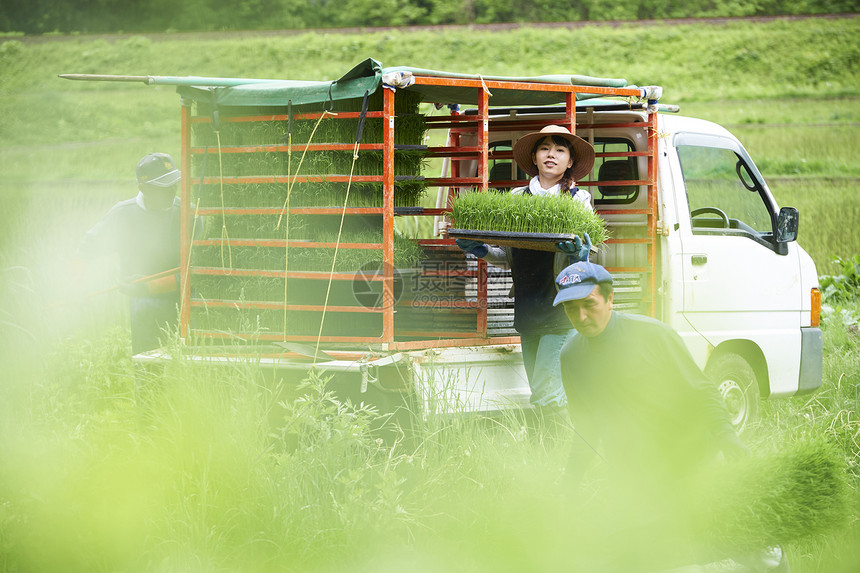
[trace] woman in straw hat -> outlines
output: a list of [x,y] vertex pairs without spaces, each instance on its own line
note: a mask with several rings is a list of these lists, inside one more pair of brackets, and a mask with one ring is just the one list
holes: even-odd
[[[572,326],[566,315],[553,305],[556,289],[554,280],[560,270],[572,263],[587,259],[591,244],[586,234],[584,245],[579,238],[556,244],[561,253],[514,248],[506,249],[476,241],[457,239],[460,248],[499,267],[510,268],[514,285],[514,328],[520,333],[523,359],[531,390],[530,402],[546,415],[565,416],[566,398],[561,380],[559,352]],[[583,177],[591,171],[594,161],[594,149],[589,143],[562,126],[550,125],[537,132],[529,133],[517,141],[513,149],[514,159],[522,170],[532,177],[527,186],[515,189],[511,193],[521,195],[558,195],[563,193],[592,210],[590,193],[576,187],[576,180]]]

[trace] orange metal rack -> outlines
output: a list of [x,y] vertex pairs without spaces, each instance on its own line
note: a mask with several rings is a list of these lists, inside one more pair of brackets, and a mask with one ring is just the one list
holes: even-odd
[[[471,268],[423,269],[422,277],[471,279],[475,285],[475,299],[445,300],[444,304],[415,300],[398,303],[395,296],[394,217],[401,215],[395,207],[395,90],[379,88],[383,91],[382,111],[367,112],[367,117],[383,120],[383,143],[360,144],[356,150],[382,152],[383,175],[361,176],[330,175],[325,177],[277,175],[253,177],[183,177],[181,198],[183,212],[180,335],[216,339],[243,337],[261,341],[321,342],[333,348],[371,348],[394,351],[472,345],[517,344],[518,336],[488,336],[488,267],[481,259]],[[244,216],[275,215],[283,212],[276,206],[251,208],[202,206],[195,211],[192,202],[193,187],[205,184],[264,183],[283,184],[320,181],[382,183],[382,207],[344,208],[333,206],[288,208],[288,215],[381,215],[381,243],[339,243],[339,249],[375,249],[381,251],[382,265],[380,274],[364,275],[353,272],[329,272],[242,268],[240,260],[235,268],[192,266],[192,250],[201,246],[263,246],[296,249],[332,248],[334,244],[324,241],[293,241],[242,237],[226,240],[192,238],[193,216]],[[477,95],[477,114],[466,116],[453,111],[450,115],[425,118],[429,129],[451,129],[447,145],[427,148],[428,157],[453,158],[449,177],[425,178],[427,185],[448,188],[449,200],[462,188],[486,189],[522,185],[523,181],[488,181],[488,160],[513,158],[511,151],[490,151],[490,133],[497,130],[539,128],[558,120],[528,120],[513,122],[506,118],[492,118],[490,104],[493,90],[547,91],[565,94],[564,124],[572,131],[616,127],[641,127],[648,131],[648,151],[597,153],[602,158],[647,157],[647,178],[634,181],[601,181],[599,185],[640,185],[648,192],[646,209],[600,209],[602,215],[635,214],[646,216],[646,232],[644,237],[608,239],[610,243],[646,244],[647,255],[644,267],[613,267],[609,271],[644,273],[647,277],[644,301],[648,314],[656,315],[657,244],[656,157],[657,112],[649,110],[646,124],[576,124],[576,93],[640,97],[640,89],[566,85],[545,83],[451,78],[415,75],[415,84],[475,89]],[[302,312],[322,312],[322,305],[230,300],[197,300],[192,297],[192,281],[203,276],[262,277],[297,280],[348,282],[360,278],[381,283],[382,297],[377,306],[331,304],[324,311],[337,315],[367,313],[382,317],[378,336],[327,335],[323,336],[297,335],[286,332],[228,333],[199,328],[192,323],[191,310],[202,306]],[[426,330],[420,324],[398,325],[395,318],[397,310],[429,308],[448,313],[467,312],[475,314],[474,329]],[[190,105],[182,105],[182,173],[192,174],[191,157],[213,151],[192,144],[191,125],[212,121],[206,116],[193,117]],[[279,144],[223,146],[219,154],[284,153],[290,147]],[[452,239],[419,239],[418,244],[426,251],[463,259]],[[287,114],[222,117],[221,122],[287,121]],[[299,146],[301,150],[314,151],[326,150],[353,151],[353,144],[329,142]],[[405,214],[428,217],[449,213],[449,208],[433,209],[409,208]],[[460,168],[463,159],[477,159],[476,176],[463,177]],[[478,145],[460,146],[464,134],[474,135]],[[291,119],[317,120],[321,114],[302,114]],[[359,113],[337,113],[338,118],[358,118]],[[580,186],[596,186],[597,181],[581,181]]]

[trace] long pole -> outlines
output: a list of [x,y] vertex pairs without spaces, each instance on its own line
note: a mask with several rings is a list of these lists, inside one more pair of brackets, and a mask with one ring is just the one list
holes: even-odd
[[283,80],[271,79],[221,78],[189,76],[158,76],[124,75],[84,74],[59,74],[59,78],[80,81],[140,82],[149,85],[205,86],[220,87],[229,87],[247,84],[280,82]]
[[[128,284],[136,284],[146,282],[160,278],[179,272],[180,267],[176,267],[152,275],[141,277],[129,282]],[[90,298],[114,291],[120,288],[120,285],[114,285],[114,286],[96,291],[88,293],[82,298]],[[78,301],[70,300],[63,301],[44,307],[44,310],[48,310],[70,304]]]

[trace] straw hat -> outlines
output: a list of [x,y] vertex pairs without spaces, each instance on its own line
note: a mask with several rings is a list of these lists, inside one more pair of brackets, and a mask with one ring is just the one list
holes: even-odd
[[565,127],[557,125],[548,125],[539,131],[530,133],[520,138],[513,147],[513,155],[514,159],[521,169],[529,175],[534,176],[538,174],[538,169],[532,158],[532,149],[537,142],[548,136],[560,136],[570,142],[573,148],[573,177],[576,182],[590,172],[594,163],[594,147],[583,139],[570,133]]

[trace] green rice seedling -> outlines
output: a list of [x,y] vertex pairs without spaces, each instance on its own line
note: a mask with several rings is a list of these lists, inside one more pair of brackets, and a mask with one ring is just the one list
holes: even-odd
[[[319,271],[326,272],[331,270],[332,260],[334,256],[334,249],[290,249],[290,268],[297,270]],[[370,267],[378,266],[381,260],[381,251],[377,250],[355,249],[338,249],[335,264],[335,271],[353,272]],[[394,259],[395,268],[409,268],[417,265],[420,258],[421,251],[419,246],[409,239],[395,240]]]
[[[315,104],[310,104],[293,107],[293,113],[313,113],[328,109],[333,112],[360,112],[363,105],[363,98],[350,98]],[[417,113],[422,96],[417,93],[405,91],[397,91],[394,103],[394,114]],[[368,110],[381,110],[383,106],[383,89],[381,88],[368,96]]]
[[211,123],[196,123],[191,126],[192,141],[194,145],[198,147],[217,147],[217,141],[215,133],[212,127]]
[[[331,152],[331,165],[332,171],[318,171],[322,173],[341,174],[348,175],[351,169],[354,176],[381,176],[383,172],[383,153],[379,151],[359,151],[353,167],[353,157],[351,152]],[[416,176],[421,174],[427,152],[416,150],[396,150],[393,164],[395,176]],[[321,158],[323,152],[318,152]],[[324,161],[319,163],[324,165]]]
[[[336,116],[340,112],[360,112],[362,105],[362,98],[338,100],[331,104],[331,113],[318,120],[294,120],[292,124],[291,139],[293,145],[300,146],[310,143],[316,144],[331,143],[351,143],[355,141],[359,120],[355,118],[344,118]],[[420,144],[426,129],[423,115],[419,114],[420,95],[407,92],[399,92],[395,98],[395,144]],[[383,120],[379,118],[366,118],[361,143],[381,142],[383,135]],[[274,133],[260,132],[259,137],[275,143],[286,143],[289,126],[287,121],[272,122],[274,129]],[[293,106],[292,111],[294,116],[311,113],[319,113],[330,107],[328,103]],[[369,97],[368,111],[377,111],[382,109],[382,97],[380,90]],[[260,110],[264,114],[287,114],[289,109],[280,107]],[[260,144],[264,141],[249,141],[244,144]]]
[[702,545],[713,554],[750,551],[776,545],[785,545],[831,533],[845,524],[848,514],[848,490],[845,473],[845,460],[833,447],[820,440],[806,440],[780,446],[782,451],[754,457],[720,468],[696,486],[695,500],[691,504]]
[[212,300],[219,299],[230,300],[269,301],[283,301],[284,289],[284,279],[272,277],[218,276],[205,276],[195,276],[192,285],[192,297],[198,299],[205,299]]
[[[232,239],[283,239],[285,235],[285,227],[278,228],[279,215],[226,215],[226,224]],[[314,233],[320,229],[320,221],[304,216],[291,215],[289,229],[290,239],[301,239],[312,238]],[[198,227],[196,237],[200,239],[219,239],[221,230],[221,214],[203,217],[202,223]]]
[[[216,300],[271,302],[283,302],[285,293],[284,278],[275,277],[229,275],[197,275],[192,284],[192,298],[199,301]],[[288,280],[287,299],[289,304],[323,305],[325,301],[326,289],[320,288],[327,277],[321,275],[320,279],[306,279],[292,278]],[[354,305],[356,302],[350,281],[334,281],[330,293],[329,303],[335,305]]]
[[[213,330],[236,333],[258,332],[263,333],[282,333],[284,326],[284,310],[233,308],[201,308],[197,307],[192,310],[192,324],[194,329]],[[370,313],[339,313],[329,310],[326,315],[322,336],[377,336],[381,334],[382,322],[380,314]],[[322,313],[317,311],[288,311],[286,316],[287,334],[298,336],[313,336],[318,334]]]
[[[226,207],[241,207],[250,208],[281,207],[287,194],[287,183],[242,183],[240,184],[225,184],[223,187],[224,203]],[[199,186],[195,185],[192,189],[193,201],[201,208],[221,207],[221,198],[222,190],[218,183]]]
[[298,157],[293,157],[292,166],[292,175],[341,175],[348,174],[352,160],[352,151],[347,151],[323,150],[308,152],[301,161],[301,165],[299,167]]
[[301,152],[304,147],[309,144],[316,145],[342,143],[354,143],[356,130],[358,124],[356,119],[339,118],[335,115],[325,115],[319,119],[297,120],[292,122],[293,129],[291,139],[294,150]]
[[395,151],[394,166],[395,176],[400,175],[420,175],[423,171],[426,164],[426,152],[422,151],[404,151]]
[[395,192],[394,203],[396,207],[405,206],[420,206],[427,193],[427,184],[422,180],[409,180],[405,181],[395,181]]
[[[348,183],[325,181],[306,183],[297,183],[291,191],[291,207],[343,207]],[[346,205],[348,207],[382,207],[381,185],[372,183],[352,183]]]
[[[402,115],[398,114],[395,118],[394,145],[422,145],[427,129],[425,115],[417,113],[408,113]],[[384,134],[384,124],[381,118],[370,118],[366,120],[361,143],[383,142]],[[351,137],[354,141],[356,122],[351,131],[347,131],[345,135]],[[347,120],[342,120],[346,124]]]
[[[287,264],[285,250],[279,247],[256,247],[232,246],[234,267],[244,269],[283,270]],[[289,250],[289,270],[330,271],[335,248],[304,248],[294,247]],[[377,249],[338,249],[335,271],[356,271],[381,260],[381,252]],[[416,266],[420,260],[422,253],[421,247],[412,240],[395,235],[394,246],[394,263],[396,268],[407,268]],[[222,267],[221,248],[216,246],[194,246],[191,255],[192,267]],[[341,242],[380,242],[378,235],[359,234],[347,238],[341,237]],[[333,230],[329,236],[324,235],[318,240],[334,242],[337,232]]]
[[589,234],[594,245],[604,242],[608,237],[604,222],[598,215],[587,210],[579,203],[566,196],[546,196],[518,195],[507,193],[485,193],[473,192],[460,195],[453,203],[452,214],[456,228],[521,233]]
[[[236,268],[265,270],[270,269],[279,269],[283,267],[284,261],[283,249],[249,247],[241,246],[233,246],[232,253]],[[217,246],[193,246],[191,253],[191,265],[195,267],[209,267],[222,268],[221,247]]]
[[211,142],[211,146],[217,149],[219,142],[222,147],[239,146],[243,145],[250,141],[246,136],[247,131],[243,128],[242,123],[226,121],[227,118],[222,116],[222,120],[219,125],[217,133],[215,130],[215,125],[211,122],[202,125],[208,125],[212,135],[208,138]]
[[[321,181],[308,183],[299,182],[294,186],[291,194],[290,203],[293,208],[306,207],[343,207],[346,190],[348,183],[342,182]],[[346,203],[347,207],[382,207],[383,203],[382,183],[360,183],[354,182],[350,185],[349,196]],[[426,183],[420,180],[395,181],[394,202],[395,206],[409,206],[420,205],[421,200],[426,194],[427,190]]]
[[[372,118],[366,120],[362,137],[361,143],[370,143],[374,142],[381,143],[384,137],[384,124],[381,117],[380,119]],[[397,120],[395,117],[395,138],[399,137],[397,130]]]
[[222,155],[224,175],[241,177],[256,176],[277,176],[285,174],[287,162],[286,154],[273,152],[258,152],[252,153],[226,154]]
[[288,122],[280,121],[262,121],[260,122],[252,122],[251,130],[248,130],[248,135],[251,139],[254,145],[277,145],[286,142],[282,140],[282,126]]
[[398,114],[395,119],[395,124],[394,143],[405,145],[422,145],[427,129],[427,125],[424,114],[414,113]]

